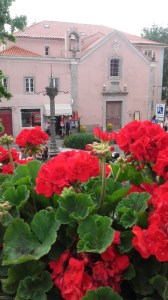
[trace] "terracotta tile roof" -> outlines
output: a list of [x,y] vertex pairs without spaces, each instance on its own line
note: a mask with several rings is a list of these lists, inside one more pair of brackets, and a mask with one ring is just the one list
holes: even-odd
[[154,41],[150,40],[140,37],[133,35],[123,32],[122,32],[127,38],[131,43],[136,44],[141,44],[156,45],[167,45],[165,44]]
[[7,49],[0,52],[0,55],[3,56],[17,56],[28,57],[26,56],[33,57],[39,57],[41,56],[37,54],[30,51],[25,50],[21,48],[14,46],[12,47]]
[[100,32],[106,35],[114,30],[110,28],[102,25],[78,24],[78,23],[59,22],[57,21],[43,21],[38,23],[33,24],[25,29],[24,31],[19,31],[15,33],[15,36],[18,37],[36,38],[63,39],[65,38],[65,34],[70,28],[75,27],[84,37],[92,35],[98,32]]
[[[15,33],[16,37],[37,38],[59,39],[65,39],[65,34],[70,28],[75,27],[76,27],[79,32],[85,37],[96,34],[97,32],[101,32],[104,36],[114,31],[115,30],[111,28],[106,26],[100,25],[85,24],[75,23],[66,22],[50,21],[44,20],[46,21],[38,22],[40,23],[35,23],[28,27],[23,31],[19,31]],[[134,44],[148,44],[165,45],[154,41],[152,41],[133,35],[123,32],[122,32],[129,41]]]

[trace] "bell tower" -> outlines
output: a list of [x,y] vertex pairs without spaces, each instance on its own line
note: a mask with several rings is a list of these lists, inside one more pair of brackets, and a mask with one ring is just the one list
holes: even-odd
[[66,52],[68,57],[75,57],[79,58],[80,57],[81,45],[81,38],[80,34],[75,26],[73,26],[67,31],[66,36],[66,43],[65,48],[66,46]]

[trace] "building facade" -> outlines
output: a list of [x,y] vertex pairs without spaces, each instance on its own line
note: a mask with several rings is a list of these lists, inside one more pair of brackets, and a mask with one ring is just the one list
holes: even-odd
[[58,93],[55,99],[56,110],[55,114],[59,121],[62,120],[62,116],[68,116],[74,120],[75,126],[85,125],[90,132],[95,126],[100,126],[104,131],[108,122],[113,123],[115,131],[135,119],[139,120],[151,119],[155,111],[156,104],[161,102],[163,65],[164,51],[165,45],[125,33],[103,26],[83,24],[75,24],[52,21],[43,21],[32,25],[21,31],[15,33],[16,43],[9,42],[0,50],[0,68],[5,76],[3,83],[13,96],[9,102],[4,99],[0,102],[0,117],[5,123],[6,132],[15,136],[24,128],[28,128],[39,125],[44,129],[45,124],[50,115],[50,101],[46,93],[46,88],[50,83],[51,77],[54,85],[58,87]]

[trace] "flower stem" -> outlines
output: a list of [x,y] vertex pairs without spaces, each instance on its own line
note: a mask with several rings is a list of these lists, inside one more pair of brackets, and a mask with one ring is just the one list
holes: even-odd
[[10,149],[9,143],[7,143],[7,147],[9,158],[10,163],[11,163],[12,169],[14,172],[14,168],[15,169],[13,160],[12,155]]
[[106,180],[106,157],[104,157],[106,156],[102,157],[101,167],[102,183],[101,193],[100,197],[100,201],[101,209],[103,208],[104,198],[105,194]]
[[37,159],[35,151],[32,151],[33,160],[37,160]]
[[117,181],[120,175],[121,171],[121,167],[119,167],[117,174],[114,180],[114,182],[118,182]]

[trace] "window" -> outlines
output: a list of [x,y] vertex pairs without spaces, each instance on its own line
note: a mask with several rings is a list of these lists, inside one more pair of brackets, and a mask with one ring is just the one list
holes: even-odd
[[121,59],[117,57],[113,57],[115,58],[110,58],[109,61],[109,77],[113,79],[119,79],[121,76]]
[[120,75],[120,59],[116,58],[114,58],[110,60],[110,77],[119,77]]
[[53,87],[57,87],[58,89],[59,83],[59,78],[56,78],[50,77],[50,84],[52,79]]
[[2,84],[7,90],[8,88],[8,79],[9,78],[5,77],[3,78],[2,79]]
[[49,54],[49,46],[45,46],[45,55],[48,56]]
[[153,57],[152,56],[152,51],[150,50],[144,50],[145,57],[146,56],[149,58]]
[[40,109],[21,109],[21,126],[24,127],[28,127],[41,126],[41,116]]
[[153,61],[155,61],[155,52],[154,52],[151,50],[144,50],[144,53],[146,57]]
[[34,78],[28,77],[26,78],[25,79],[25,91],[28,93],[34,93],[35,89],[34,88]]

